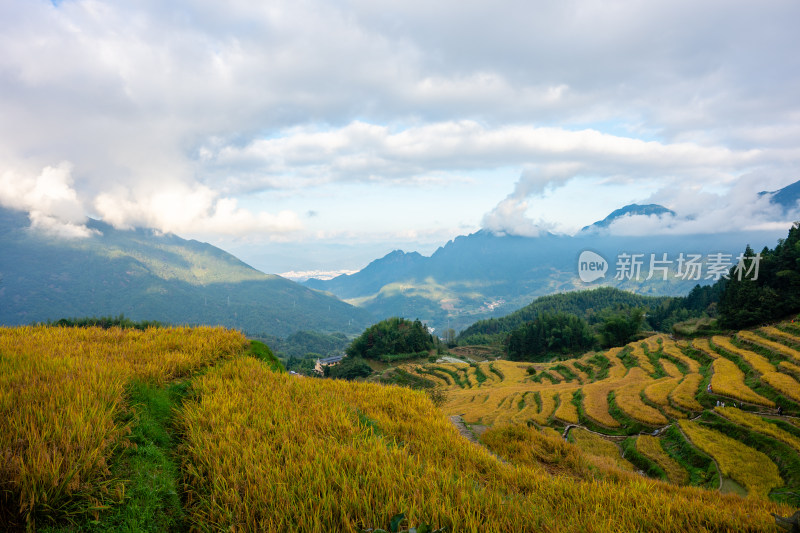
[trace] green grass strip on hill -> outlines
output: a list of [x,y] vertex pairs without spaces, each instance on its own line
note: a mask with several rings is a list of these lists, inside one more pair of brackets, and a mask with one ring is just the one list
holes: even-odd
[[431,389],[436,387],[436,383],[433,381],[411,373],[401,368],[394,368],[394,369],[380,377],[380,382],[384,384],[392,384],[410,387],[413,389]]
[[636,449],[636,437],[629,437],[620,444],[623,452],[622,457],[630,462],[649,477],[662,480],[667,481],[667,474],[657,463]]
[[662,435],[662,446],[667,453],[671,457],[688,471],[690,476],[689,485],[698,486],[713,490],[719,488],[719,473],[715,462],[706,454],[687,441],[676,425],[672,424]]
[[562,364],[560,364],[553,367],[552,369],[558,373],[563,376],[566,381],[577,381],[578,379],[577,375],[571,370],[566,366]]
[[609,369],[611,365],[609,359],[605,355],[598,353],[587,361],[597,367],[597,371],[593,379],[595,381],[599,381],[607,378],[609,373]]
[[573,361],[573,366],[579,370],[587,374],[590,382],[595,380],[595,371],[593,367],[589,365],[585,365],[580,363],[578,360]]
[[474,368],[475,368],[475,375],[476,379],[479,384],[482,383],[487,380],[487,377],[483,372],[480,367],[481,366],[476,363],[471,363],[470,366]]
[[285,368],[279,359],[275,356],[270,348],[265,344],[259,341],[251,340],[247,353],[247,354],[266,363],[270,369],[276,372],[285,372]]
[[112,477],[125,480],[125,493],[121,497],[121,503],[109,507],[94,519],[87,516],[75,524],[42,529],[50,533],[74,531],[105,532],[155,532],[186,530],[185,516],[178,491],[179,466],[174,459],[174,449],[177,444],[177,439],[172,430],[173,414],[187,393],[189,385],[186,381],[176,382],[160,387],[147,382],[137,381],[130,384],[128,394],[133,418],[132,433],[127,437],[131,445],[124,449],[115,460],[112,470]]

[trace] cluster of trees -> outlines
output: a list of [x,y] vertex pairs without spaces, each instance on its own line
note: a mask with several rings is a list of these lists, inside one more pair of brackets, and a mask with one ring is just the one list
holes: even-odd
[[544,314],[568,314],[581,318],[599,334],[601,344],[608,345],[606,339],[620,338],[620,327],[623,321],[629,321],[632,308],[641,310],[641,327],[658,331],[669,332],[675,323],[708,315],[715,316],[722,289],[718,286],[697,286],[685,297],[654,297],[640,295],[610,287],[606,287],[551,295],[538,298],[527,306],[504,317],[478,321],[460,333],[456,340],[458,345],[501,344],[507,341],[511,332]]
[[604,347],[624,345],[634,339],[643,328],[668,332],[678,322],[694,318],[716,317],[716,327],[738,329],[777,320],[800,311],[800,223],[795,223],[786,238],[779,241],[774,249],[764,248],[758,256],[748,245],[745,250],[743,264],[731,266],[728,278],[707,286],[697,285],[686,297],[668,298],[654,298],[641,296],[610,288],[602,288],[539,298],[529,305],[505,317],[478,322],[460,334],[457,342],[477,344],[505,342],[509,358],[517,360],[540,360],[559,353],[578,352],[596,345]]
[[[779,241],[775,248],[771,250],[767,247],[762,250],[758,262],[758,276],[755,280],[755,269],[748,275],[740,275],[735,266],[731,268],[729,279],[718,282],[722,293],[719,303],[719,325],[725,328],[738,329],[779,319],[796,312],[800,311],[800,223],[795,223],[789,232],[787,238]],[[755,252],[748,246],[745,251],[745,268],[754,267]]]
[[345,357],[341,362],[335,365],[324,367],[323,371],[325,377],[340,379],[352,380],[358,378],[368,377],[372,373],[372,369],[364,359],[359,357]]
[[684,321],[705,316],[716,317],[718,304],[720,300],[723,288],[720,283],[712,285],[696,285],[686,297],[667,298],[659,304],[643,307],[646,316],[645,325],[654,331],[670,332],[675,324]]
[[105,329],[116,327],[124,329],[136,329],[143,330],[156,327],[162,327],[161,322],[144,320],[140,321],[134,321],[124,316],[124,313],[118,316],[71,318],[62,318],[54,322],[49,320],[46,324],[51,326],[74,327],[99,327]]
[[506,316],[478,321],[461,332],[456,340],[459,345],[492,344],[502,343],[515,328],[534,320],[543,313],[564,313],[580,317],[592,325],[604,320],[609,310],[615,311],[619,309],[634,308],[643,308],[648,315],[656,316],[655,310],[659,309],[657,319],[661,322],[674,311],[670,307],[673,298],[644,296],[610,287],[601,287],[594,289],[563,293],[539,297],[530,304]]
[[566,313],[540,313],[534,320],[527,322],[512,330],[505,341],[508,358],[517,361],[536,361],[545,360],[558,355],[576,354],[600,347],[618,346],[626,344],[636,338],[640,331],[644,322],[644,313],[642,309],[622,306],[614,310],[606,309],[592,326],[581,317]]
[[600,336],[600,340],[603,347],[622,346],[634,340],[641,329],[644,322],[644,311],[640,308],[629,308],[617,313],[608,314],[604,321],[599,324],[597,329]]
[[509,336],[507,347],[508,358],[515,361],[528,360],[539,360],[555,353],[579,353],[591,348],[595,342],[595,335],[591,328],[585,320],[577,316],[564,313],[542,313],[533,320],[514,329]]
[[365,359],[391,361],[414,357],[427,356],[430,351],[438,347],[438,342],[428,331],[426,327],[418,320],[412,321],[397,317],[393,317],[374,324],[368,328],[347,347],[346,352],[347,356],[338,364],[324,368],[325,377],[351,380],[369,376],[373,371]]
[[372,325],[351,343],[346,352],[349,357],[359,357],[367,359],[381,359],[386,355],[411,354],[417,354],[429,351],[437,347],[437,342],[424,325],[418,320],[412,321],[397,317],[393,317]]

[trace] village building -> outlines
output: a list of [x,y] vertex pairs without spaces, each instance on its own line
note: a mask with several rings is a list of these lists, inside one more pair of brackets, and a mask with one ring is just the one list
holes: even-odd
[[322,375],[324,372],[324,367],[329,366],[333,366],[341,362],[345,356],[343,355],[339,355],[335,356],[330,357],[317,359],[315,365],[315,371]]

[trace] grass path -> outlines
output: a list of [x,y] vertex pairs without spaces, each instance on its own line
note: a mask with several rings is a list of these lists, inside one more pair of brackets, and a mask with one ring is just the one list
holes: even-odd
[[112,468],[114,478],[127,480],[125,493],[115,495],[119,501],[92,518],[88,516],[75,524],[44,529],[42,531],[57,532],[81,531],[100,532],[161,532],[186,530],[185,516],[178,491],[179,465],[174,453],[179,440],[173,429],[173,417],[187,393],[190,382],[181,380],[160,387],[146,382],[133,382],[129,388],[129,401],[132,408],[132,432],[128,439],[130,445],[121,451]]
[[[148,380],[136,380],[128,384],[126,402],[130,407],[123,422],[130,422],[131,432],[125,440],[125,444],[111,460],[111,478],[124,481],[124,489],[114,494],[107,494],[105,508],[74,515],[68,522],[37,528],[38,531],[50,533],[87,532],[95,533],[118,532],[126,533],[188,531],[190,526],[183,508],[180,486],[181,470],[177,449],[181,442],[181,437],[176,430],[174,420],[190,390],[194,379],[209,369],[205,368],[185,377],[160,385]],[[265,344],[250,340],[249,347],[239,356],[249,356],[260,360],[276,373],[286,371]]]

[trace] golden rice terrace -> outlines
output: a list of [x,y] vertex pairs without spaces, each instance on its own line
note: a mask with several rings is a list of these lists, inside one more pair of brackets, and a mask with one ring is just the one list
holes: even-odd
[[[540,429],[553,428],[590,454],[655,477],[685,485],[699,485],[754,498],[800,504],[800,457],[797,449],[800,388],[800,331],[790,322],[753,331],[743,331],[731,337],[723,336],[677,342],[665,335],[657,335],[626,346],[553,363],[529,363],[498,360],[468,363],[440,363],[411,366],[407,370],[436,383],[446,396],[442,408],[447,415],[458,415],[478,433],[489,427],[518,424]],[[592,435],[595,443],[590,449],[586,435]]]
[[[532,365],[498,360],[472,364],[443,363],[409,367],[446,393],[446,402],[438,409],[425,393],[401,387],[297,377],[274,371],[240,333],[216,328],[168,328],[143,331],[89,328],[0,328],[0,530],[139,530],[130,523],[151,520],[139,505],[136,477],[174,476],[163,498],[172,501],[170,531],[368,531],[376,529],[466,531],[778,531],[771,513],[787,516],[794,512],[800,477],[800,429],[797,403],[800,333],[785,323],[770,328],[681,345],[664,336],[562,362]],[[154,454],[159,446],[175,467],[130,467],[135,450]],[[166,437],[161,438],[145,425],[148,409],[172,394],[164,410]],[[447,416],[460,415],[469,424],[486,426],[478,445],[468,442]]]

